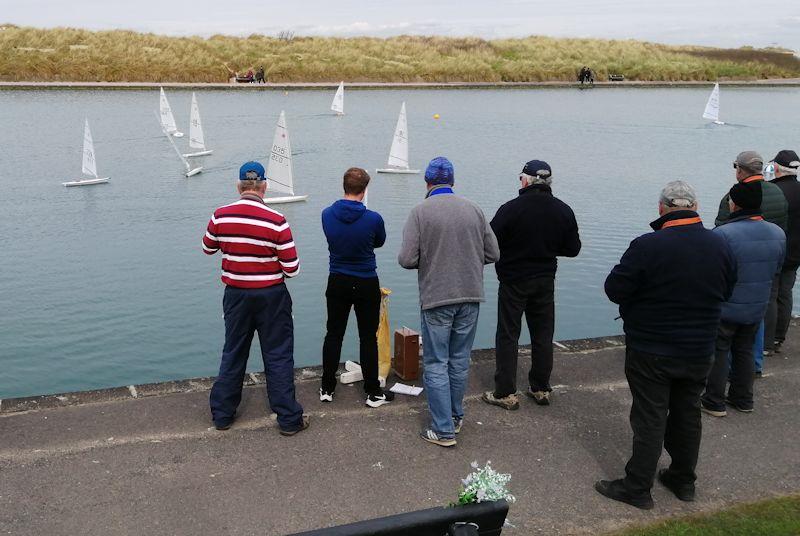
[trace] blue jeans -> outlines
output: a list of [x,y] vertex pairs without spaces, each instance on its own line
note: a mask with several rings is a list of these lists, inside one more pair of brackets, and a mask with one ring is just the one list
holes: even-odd
[[295,398],[293,348],[292,301],[285,284],[265,288],[244,289],[227,286],[224,293],[223,304],[225,328],[225,342],[218,376],[213,385],[210,395],[212,418],[217,425],[229,424],[233,419],[242,396],[242,387],[254,332],[258,331],[266,379],[268,402],[272,411],[276,413],[279,427],[287,432],[302,428],[302,408]]
[[423,341],[424,386],[427,392],[427,398],[432,421],[431,429],[443,438],[453,438],[455,434],[453,419],[463,418],[463,398],[466,390],[471,351],[477,327],[479,312],[479,303],[462,303],[421,310],[421,329]]

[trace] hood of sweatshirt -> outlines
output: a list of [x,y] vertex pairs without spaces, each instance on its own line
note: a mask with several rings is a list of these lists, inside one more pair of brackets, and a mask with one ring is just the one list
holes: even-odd
[[365,213],[367,209],[361,202],[342,199],[335,202],[332,206],[333,215],[340,221],[344,223],[353,223],[362,217]]

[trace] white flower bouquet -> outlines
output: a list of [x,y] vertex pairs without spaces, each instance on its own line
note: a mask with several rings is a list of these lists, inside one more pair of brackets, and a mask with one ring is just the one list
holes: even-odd
[[511,474],[500,474],[491,467],[491,462],[488,460],[484,468],[480,468],[477,462],[473,461],[470,466],[476,470],[469,474],[466,478],[462,480],[463,488],[459,495],[457,505],[463,505],[505,499],[508,503],[513,503],[517,499],[508,491],[507,486],[511,478]]

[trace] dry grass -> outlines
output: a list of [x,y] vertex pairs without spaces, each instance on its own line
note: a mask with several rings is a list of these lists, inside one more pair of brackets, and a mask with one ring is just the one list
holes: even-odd
[[435,82],[570,81],[575,79],[577,70],[584,64],[591,66],[602,81],[610,73],[622,73],[629,80],[658,80],[665,81],[747,79],[800,77],[800,60],[790,53],[771,49],[722,49],[670,46],[634,41],[534,37],[486,41],[478,38],[415,37],[373,38],[337,38],[301,37],[288,40],[259,35],[242,38],[216,35],[209,38],[191,37],[179,38],[123,31],[94,32],[71,28],[39,29],[0,24],[0,81],[86,81],[223,82],[229,78],[225,65],[241,72],[264,65],[269,82],[331,82],[338,81]]

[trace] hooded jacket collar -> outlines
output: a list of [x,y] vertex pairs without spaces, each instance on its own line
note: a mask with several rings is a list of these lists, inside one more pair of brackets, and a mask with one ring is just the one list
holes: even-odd
[[668,213],[662,216],[649,225],[656,231],[666,228],[698,224],[702,224],[702,221],[696,212],[691,210],[681,210]]
[[731,213],[728,220],[722,223],[722,225],[738,221],[750,219],[756,219],[763,220],[762,213],[761,209],[740,209],[736,211]]

